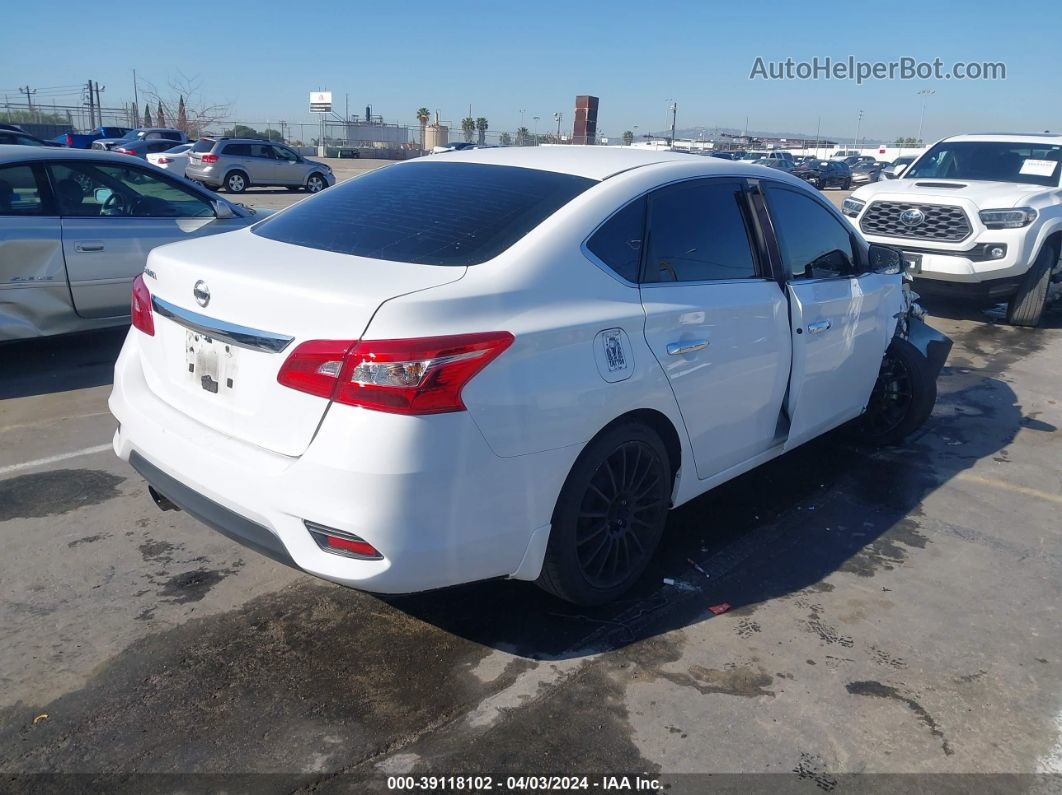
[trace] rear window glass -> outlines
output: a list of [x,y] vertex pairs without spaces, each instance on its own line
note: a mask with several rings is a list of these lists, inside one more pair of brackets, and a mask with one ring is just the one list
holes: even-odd
[[191,151],[198,153],[209,152],[213,149],[216,144],[216,141],[209,139],[199,139],[192,147]]
[[252,232],[267,238],[296,245],[365,257],[423,264],[464,266],[480,263],[497,256],[566,203],[596,183],[592,180],[572,175],[516,167],[466,163],[422,163],[388,166],[349,180],[256,225]]

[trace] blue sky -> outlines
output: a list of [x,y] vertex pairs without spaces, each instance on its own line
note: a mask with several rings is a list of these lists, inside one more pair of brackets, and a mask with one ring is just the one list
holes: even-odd
[[[639,125],[639,132],[664,127],[669,97],[678,100],[678,127],[744,127],[747,114],[751,129],[814,132],[820,114],[824,134],[854,136],[858,110],[863,109],[862,132],[873,138],[916,134],[921,106],[917,90],[932,88],[924,128],[924,138],[971,130],[1062,130],[1062,12],[1051,1],[1028,7],[997,2],[923,2],[897,12],[895,3],[763,3],[746,5],[699,2],[431,2],[320,3],[307,6],[261,0],[251,3],[190,4],[179,9],[134,5],[94,10],[80,2],[50,2],[48,15],[32,4],[5,4],[0,32],[0,91],[17,98],[16,86],[66,86],[94,79],[106,86],[104,105],[132,99],[132,72],[162,88],[179,73],[199,78],[206,102],[231,104],[233,117],[252,122],[313,120],[306,110],[308,90],[331,89],[340,108],[347,93],[352,114],[370,104],[389,121],[415,124],[413,113],[420,105],[439,110],[443,119],[459,120],[469,110],[489,118],[491,130],[511,129],[540,115],[539,131],[550,129],[555,110],[570,120],[575,94],[590,93],[601,97],[600,128],[612,136]],[[1006,62],[1006,81],[898,80],[857,84],[833,80],[769,82],[747,79],[755,58],[809,60],[814,56],[843,59],[850,55],[865,61],[890,61],[906,55],[922,60]]]

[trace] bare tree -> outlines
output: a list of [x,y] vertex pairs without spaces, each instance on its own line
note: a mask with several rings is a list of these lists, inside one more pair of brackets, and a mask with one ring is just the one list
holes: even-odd
[[180,99],[184,99],[187,132],[190,137],[198,137],[209,127],[228,118],[231,110],[231,103],[213,103],[205,98],[202,78],[197,75],[190,77],[179,71],[176,76],[169,78],[167,88],[161,90],[149,81],[140,78],[138,82],[142,95],[146,96],[147,106],[153,104],[160,108],[167,118],[179,119]]

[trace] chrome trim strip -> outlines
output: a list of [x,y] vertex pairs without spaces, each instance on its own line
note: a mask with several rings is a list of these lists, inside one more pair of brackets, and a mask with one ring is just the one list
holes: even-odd
[[189,329],[242,348],[277,353],[282,352],[295,338],[222,321],[200,314],[183,309],[156,296],[152,296],[152,307],[155,312]]

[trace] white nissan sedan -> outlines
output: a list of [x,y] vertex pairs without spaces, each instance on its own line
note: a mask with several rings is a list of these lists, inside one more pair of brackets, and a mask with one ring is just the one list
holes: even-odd
[[500,576],[534,581],[565,600],[592,605],[616,598],[640,577],[660,538],[669,509],[862,414],[860,433],[877,442],[894,442],[919,426],[929,414],[950,341],[922,323],[903,285],[898,251],[866,244],[834,208],[800,180],[775,169],[667,152],[574,146],[472,150],[399,163],[352,179],[239,232],[154,249],[132,296],[133,327],[118,361],[110,407],[120,424],[113,448],[146,479],[160,508],[178,507],[246,545],[327,580],[375,592],[411,592]]

